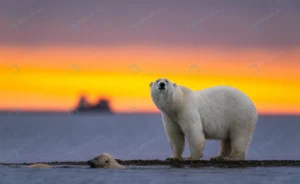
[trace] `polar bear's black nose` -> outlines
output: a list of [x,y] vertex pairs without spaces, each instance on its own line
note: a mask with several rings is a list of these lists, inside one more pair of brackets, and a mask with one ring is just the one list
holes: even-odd
[[164,89],[165,85],[164,81],[163,83],[162,81],[159,85],[160,89]]

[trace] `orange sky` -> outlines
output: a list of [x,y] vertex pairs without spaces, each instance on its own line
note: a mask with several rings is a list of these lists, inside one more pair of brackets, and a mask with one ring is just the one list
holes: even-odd
[[[48,47],[44,46],[38,49],[31,47],[10,47],[0,48],[0,76],[1,80],[0,95],[0,109],[71,110],[77,102],[79,96],[83,91],[93,103],[100,96],[110,97],[113,110],[117,112],[140,111],[157,111],[150,97],[149,86],[150,82],[161,77],[166,77],[180,85],[184,85],[194,90],[219,85],[230,85],[243,91],[253,100],[260,113],[277,114],[300,114],[300,74],[299,69],[300,49],[294,49],[281,50],[247,49],[239,50],[227,48],[212,49],[194,48],[147,47],[138,45],[131,46],[107,47],[103,48],[99,47]],[[257,68],[251,67],[254,63]]]

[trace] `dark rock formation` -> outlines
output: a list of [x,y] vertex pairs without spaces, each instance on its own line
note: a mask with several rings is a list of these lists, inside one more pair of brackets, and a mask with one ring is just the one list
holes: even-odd
[[112,113],[112,111],[110,107],[110,102],[108,100],[104,99],[99,99],[99,101],[95,104],[89,104],[85,96],[81,96],[79,100],[78,104],[74,110],[72,112],[77,114],[82,113]]

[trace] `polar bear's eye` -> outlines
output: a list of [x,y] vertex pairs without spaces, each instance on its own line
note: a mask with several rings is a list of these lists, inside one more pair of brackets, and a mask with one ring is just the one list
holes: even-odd
[[106,160],[105,163],[108,163],[109,161],[110,160]]
[[170,82],[166,80],[166,83]]
[[158,83],[160,81],[158,80],[155,82]]

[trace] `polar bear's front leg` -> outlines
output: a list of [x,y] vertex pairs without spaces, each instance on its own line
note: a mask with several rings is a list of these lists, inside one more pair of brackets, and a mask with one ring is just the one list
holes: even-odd
[[190,157],[186,160],[198,160],[202,158],[205,145],[205,138],[203,129],[200,118],[195,118],[189,117],[189,119],[181,120],[179,124],[181,125],[184,133],[188,140],[189,144],[190,152]]
[[187,160],[200,160],[203,156],[203,152],[205,145],[205,137],[203,132],[201,131],[192,130],[193,134],[192,132],[190,136],[188,136],[189,145],[190,149],[190,155]]
[[162,115],[163,121],[163,123],[168,140],[172,150],[172,155],[171,159],[177,159],[181,160],[182,158],[182,154],[184,150],[184,144],[185,142],[184,135],[181,129],[178,124],[170,119],[168,116],[164,115]]

